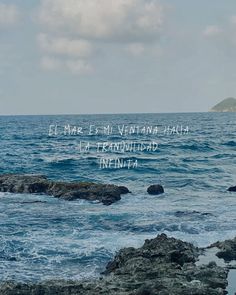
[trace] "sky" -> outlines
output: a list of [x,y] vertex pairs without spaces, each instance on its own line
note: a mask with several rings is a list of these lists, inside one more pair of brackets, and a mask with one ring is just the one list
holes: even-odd
[[226,97],[236,97],[236,0],[207,0],[54,0],[0,0],[0,115],[55,114],[129,113],[190,112],[204,112]]

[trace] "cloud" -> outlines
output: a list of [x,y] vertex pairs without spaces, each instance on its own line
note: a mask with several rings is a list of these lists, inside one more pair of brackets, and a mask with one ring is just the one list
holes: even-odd
[[216,25],[210,25],[205,28],[203,32],[203,35],[211,40],[219,41],[217,42],[222,44],[225,49],[226,46],[231,47],[236,45],[236,37],[235,39],[236,33],[236,15],[235,15],[228,17],[227,21],[220,26]]
[[150,43],[152,44],[138,43],[130,43],[125,46],[125,52],[129,54],[134,57],[139,57],[145,55],[154,56],[152,57],[159,58],[162,54],[163,56],[163,51],[160,45],[156,43],[157,44]]
[[94,71],[92,67],[89,63],[84,60],[80,59],[61,59],[49,56],[45,56],[41,58],[41,60],[40,65],[43,70],[50,71],[65,70],[75,74],[90,74]]
[[87,61],[83,60],[67,60],[65,63],[65,67],[71,72],[75,74],[91,74],[94,70],[93,68]]
[[93,69],[89,60],[97,50],[106,52],[107,43],[118,44],[117,48],[125,52],[137,57],[144,53],[147,47],[150,53],[150,46],[154,47],[159,40],[163,25],[163,7],[158,0],[41,0],[41,4],[38,12],[38,20],[41,26],[41,32],[37,38],[40,48],[44,55],[51,55],[42,58],[41,65],[45,70],[55,70],[66,69],[74,73],[92,73]]
[[206,37],[210,37],[214,36],[212,37],[218,36],[223,33],[223,30],[219,27],[216,25],[210,25],[208,26],[204,29],[203,33]]
[[128,52],[132,55],[134,56],[138,56],[144,53],[145,49],[145,46],[141,43],[131,43],[127,45],[126,50]]
[[63,37],[51,37],[46,34],[42,33],[38,35],[38,42],[41,49],[41,50],[45,52],[50,53],[61,55],[65,55],[75,57],[88,57],[92,52],[92,48],[91,44],[87,40],[77,39],[70,39]]
[[110,40],[120,42],[129,42],[132,40],[140,41],[141,40],[151,41],[155,40],[159,34],[162,27],[163,19],[163,8],[157,0],[72,0],[42,0],[42,2],[39,14],[39,19],[41,23],[50,30],[73,34],[86,39]]
[[217,54],[221,53],[221,54],[229,59],[235,58],[236,54],[236,37],[235,39],[236,33],[236,16],[232,16],[228,17],[225,22],[220,25],[222,26],[213,25],[207,26],[203,32],[203,33],[209,43],[214,46],[214,50],[217,50]]
[[49,71],[57,70],[57,69],[61,68],[62,64],[60,60],[52,57],[45,56],[41,58],[41,64],[40,62],[41,68],[42,68]]
[[20,15],[19,9],[14,5],[9,5],[1,3],[0,4],[0,28],[2,27],[11,26],[15,24],[19,21]]

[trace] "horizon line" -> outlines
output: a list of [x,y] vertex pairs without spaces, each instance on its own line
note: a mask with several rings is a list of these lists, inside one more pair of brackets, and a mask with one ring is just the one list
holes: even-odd
[[82,115],[80,116],[93,115],[120,115],[145,114],[179,114],[198,113],[210,113],[210,111],[185,111],[181,112],[136,112],[128,113],[130,112],[118,113],[109,113],[111,112],[103,113],[66,113],[48,114],[0,114],[0,117],[4,117],[19,116],[75,116]]

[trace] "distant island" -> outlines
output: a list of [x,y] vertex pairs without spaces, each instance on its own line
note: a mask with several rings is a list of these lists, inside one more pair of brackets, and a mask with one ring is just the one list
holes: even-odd
[[225,99],[224,100],[217,104],[212,108],[211,107],[210,112],[236,112],[236,99],[231,97]]

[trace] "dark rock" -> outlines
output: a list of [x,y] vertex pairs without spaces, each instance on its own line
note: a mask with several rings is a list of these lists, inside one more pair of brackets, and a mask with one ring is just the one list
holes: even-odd
[[146,258],[153,261],[158,260],[155,262],[161,262],[169,263],[176,262],[178,265],[181,258],[181,264],[191,262],[195,262],[198,255],[198,250],[192,245],[173,238],[169,238],[164,234],[161,235],[157,236],[157,238],[149,240],[146,240],[144,244],[141,248],[137,249],[133,248],[126,248],[121,250],[115,257],[114,261],[119,268],[125,263],[129,260],[130,261],[135,257],[139,257]]
[[22,193],[46,193],[50,185],[50,183],[44,176],[38,175],[27,175],[7,174],[3,174],[5,175],[0,175],[0,190],[1,192]]
[[197,266],[195,262],[202,250],[190,244],[174,238],[168,238],[164,233],[151,240],[146,240],[143,246],[137,249],[133,248],[125,248],[119,251],[112,262],[108,263],[106,271],[107,275],[97,280],[85,281],[48,281],[36,283],[27,283],[5,282],[0,285],[0,295],[50,295],[54,294],[67,295],[129,295],[222,295],[226,294],[227,280],[228,270],[218,266],[214,263]]
[[236,186],[233,186],[227,189],[229,190],[227,191],[236,192]]
[[219,258],[223,258],[226,262],[229,262],[233,260],[236,260],[236,236],[235,238],[231,240],[227,240],[223,242],[217,242],[211,245],[210,247],[216,247],[220,249],[220,251],[216,254]]
[[138,289],[136,295],[154,295],[156,294],[152,292],[154,291],[148,286],[142,286],[142,287]]
[[120,195],[129,190],[123,186],[121,190],[121,188],[117,186],[113,185],[79,182],[62,182],[52,181],[48,179],[44,176],[38,175],[27,175],[9,174],[0,175],[0,192],[21,193],[27,193],[34,194],[32,193],[43,194],[52,195],[52,196],[70,201],[78,199],[85,199],[91,201],[97,200],[101,202],[105,205],[110,205],[115,202],[121,199]]
[[[201,250],[190,244],[173,238],[169,238],[163,234],[152,240],[146,240],[143,246],[137,249],[131,247],[120,250],[112,262],[108,263],[106,271],[106,275],[112,274],[113,282],[119,286],[125,285],[124,282],[129,282],[125,289],[121,289],[126,294],[138,294],[136,295],[153,294],[174,295],[183,294],[187,295],[191,294],[200,295],[219,294],[223,295],[227,284],[227,271],[215,264],[199,266],[194,265],[196,260]],[[119,294],[124,294],[120,292]]]
[[119,186],[120,193],[122,194],[126,194],[131,193],[127,187],[123,186]]
[[0,255],[0,259],[2,260],[11,261],[12,262],[17,261],[17,258],[13,256],[10,256]]
[[164,189],[163,186],[159,185],[152,185],[148,187],[147,192],[151,195],[158,195],[164,193]]
[[[6,282],[1,285],[0,289],[1,293],[0,294],[3,295],[52,295],[56,294],[65,295],[77,295],[90,294],[88,293],[84,293],[86,289],[86,288],[83,287],[81,283],[77,282],[63,281],[47,281],[45,282],[36,284],[30,283],[22,283]],[[91,295],[95,295],[95,293],[91,293]]]

